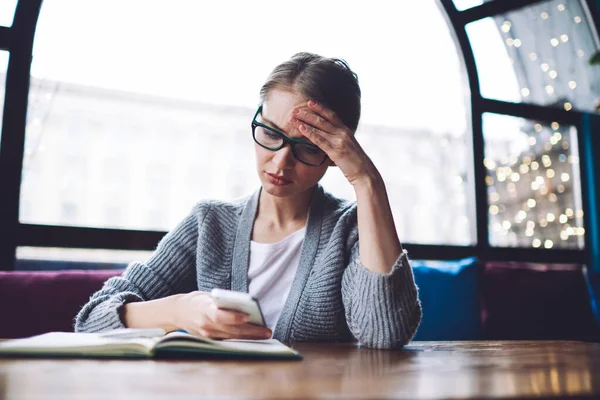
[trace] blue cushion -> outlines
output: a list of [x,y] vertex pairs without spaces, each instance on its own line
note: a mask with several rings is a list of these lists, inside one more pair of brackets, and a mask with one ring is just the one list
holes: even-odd
[[479,299],[477,259],[474,257],[451,261],[429,261],[411,260],[416,283],[419,288],[419,297],[422,305],[423,315],[422,321],[414,339],[427,341],[436,340],[476,340],[482,338],[481,311]]

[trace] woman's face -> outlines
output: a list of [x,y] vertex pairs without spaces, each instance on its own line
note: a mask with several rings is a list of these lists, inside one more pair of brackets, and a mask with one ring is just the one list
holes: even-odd
[[[264,190],[275,197],[291,197],[312,188],[324,175],[330,163],[328,158],[323,165],[317,167],[304,164],[296,159],[292,153],[290,145],[286,145],[277,151],[268,150],[255,143],[257,170]],[[299,106],[303,108],[308,100],[293,92],[275,88],[268,93],[263,106],[261,115],[257,116],[257,120],[286,134],[288,137],[308,141],[306,137],[290,123],[293,108]]]

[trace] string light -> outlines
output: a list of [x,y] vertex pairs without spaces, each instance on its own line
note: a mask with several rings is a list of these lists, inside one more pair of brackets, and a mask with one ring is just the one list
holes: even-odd
[[577,56],[582,57],[586,54],[585,53],[584,51],[580,49],[580,50],[577,51]]
[[558,74],[555,70],[551,70],[550,72],[549,70],[549,75],[551,79],[555,79],[558,75]]
[[529,53],[529,57],[531,61],[536,61],[537,59],[538,58],[536,53],[532,52],[533,53]]
[[530,183],[531,190],[535,191],[538,190],[539,186],[539,185],[536,181],[534,181]]
[[559,4],[557,7],[558,10],[562,12],[563,10],[564,12],[565,8],[564,4]]
[[560,37],[561,41],[564,43],[566,43],[569,39],[568,35],[564,34],[563,33]]
[[541,16],[542,20],[544,20],[548,19],[549,16],[548,13],[544,12],[542,12],[540,16]]
[[521,47],[522,43],[520,39],[515,39],[513,42],[514,47],[518,48]]
[[574,18],[574,22],[577,24],[581,23],[582,19],[578,16],[575,16]]
[[546,154],[542,156],[542,161],[543,165],[547,168],[547,167],[551,166],[551,161],[550,157]]
[[535,226],[535,222],[530,220],[528,220],[526,225],[528,230],[529,229],[533,230]]
[[550,42],[553,47],[557,47],[559,44],[559,40],[556,38],[552,38],[550,41]]
[[511,27],[511,23],[508,21],[504,21],[504,22],[501,27],[501,30],[506,33],[508,33],[510,31]]
[[527,88],[522,88],[521,91],[522,96],[524,97],[528,97],[530,94],[530,90]]
[[495,161],[486,158],[485,160],[484,158],[484,164],[488,170],[492,170],[496,169],[496,165]]
[[564,104],[564,108],[566,111],[570,111],[572,108],[572,104],[569,102],[565,102]]
[[549,85],[548,85],[544,87],[546,88],[545,89],[547,93],[547,94],[552,95],[554,93],[554,89],[553,86]]
[[[488,190],[489,212],[491,216],[490,227],[496,235],[502,236],[504,242],[516,245],[522,244],[525,239],[533,247],[551,249],[558,243],[560,247],[571,247],[580,245],[581,241],[574,241],[574,237],[585,235],[582,226],[572,226],[568,224],[581,225],[581,219],[572,219],[583,215],[583,211],[568,207],[569,197],[563,199],[560,195],[572,189],[571,168],[576,171],[577,166],[566,165],[579,163],[579,158],[575,155],[565,153],[569,148],[569,134],[564,134],[558,122],[554,121],[547,126],[535,122],[531,125],[523,125],[521,132],[525,137],[530,148],[522,153],[509,154],[495,159],[488,157],[484,158],[484,166],[490,171],[486,178],[495,179],[500,188],[490,186]],[[509,199],[515,199],[529,185],[532,191],[526,199],[518,202],[510,201],[504,204],[502,200],[503,194]],[[550,79],[558,79],[558,72],[549,68],[549,63],[542,63],[541,68],[547,72]],[[532,91],[525,87],[520,89],[523,97],[530,96]],[[571,91],[578,86],[575,80],[566,82]],[[546,85],[546,91],[553,94],[557,89],[552,85]],[[565,35],[561,35],[559,40],[565,43],[570,39]],[[570,102],[563,102],[567,111],[572,106]],[[537,59],[537,54],[529,53],[530,59]]]

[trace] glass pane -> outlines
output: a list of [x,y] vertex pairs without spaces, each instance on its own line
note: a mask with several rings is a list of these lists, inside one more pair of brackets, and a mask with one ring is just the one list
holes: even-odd
[[483,0],[453,0],[453,2],[457,10],[462,11],[483,4]]
[[95,268],[114,269],[124,268],[129,263],[135,260],[140,261],[144,261],[149,258],[152,253],[151,251],[131,251],[99,249],[76,249],[54,248],[24,247],[18,247],[16,253],[16,269],[25,270],[74,269],[88,269],[91,267]]
[[589,65],[589,60],[598,47],[594,40],[593,24],[588,19],[580,0],[567,1],[555,0],[538,4],[505,14],[473,22],[466,27],[473,50],[480,81],[482,95],[487,98],[515,102],[523,102],[560,107],[569,110],[573,108],[585,111],[594,111],[600,96],[600,68]]
[[0,51],[0,144],[1,140],[3,117],[4,108],[5,92],[6,74],[8,65],[9,53],[6,51]]
[[487,113],[482,116],[485,142],[485,163],[488,173],[486,180],[488,189],[490,242],[493,246],[549,248],[573,248],[580,249],[584,247],[584,236],[582,201],[576,127],[553,123],[549,125],[514,117]]
[[12,26],[14,15],[17,3],[18,0],[2,0],[0,3],[0,26],[8,27]]
[[[67,0],[43,3],[35,39],[20,220],[29,223],[164,230],[173,227],[199,199],[212,198],[228,200],[249,194],[258,188],[250,123],[258,104],[260,87],[273,68],[300,50],[345,58],[360,77],[363,99],[363,115],[357,136],[384,176],[401,239],[406,242],[468,244],[473,241],[469,143],[469,103],[461,62],[445,21],[434,0],[415,3],[407,14],[398,2],[385,2],[385,10],[366,1],[350,8],[341,0],[323,3],[310,0],[301,7],[283,2],[234,2],[237,13],[231,14],[232,2],[211,3],[211,17],[198,24],[197,16],[205,13],[204,2],[178,0],[174,2]],[[324,187],[340,197],[354,198],[353,190],[336,167],[330,169],[323,181]],[[285,14],[312,21],[320,30],[290,29]],[[268,21],[271,34],[267,44],[259,32],[254,35],[257,20]],[[365,31],[347,30],[348,24],[359,26],[372,17],[381,22]],[[401,37],[420,39],[402,41],[401,50],[383,54],[372,44],[395,49]],[[423,88],[436,87],[436,101],[445,106],[432,108],[431,93]],[[413,17],[413,13],[429,16],[427,27]],[[340,6],[346,10],[344,19],[338,18]],[[407,54],[420,62],[406,62]],[[444,75],[438,72],[439,65],[444,65]]]

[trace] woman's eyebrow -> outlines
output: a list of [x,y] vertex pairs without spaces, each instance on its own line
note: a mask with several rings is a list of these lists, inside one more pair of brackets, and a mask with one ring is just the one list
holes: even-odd
[[267,123],[271,125],[274,128],[280,131],[285,133],[284,130],[268,119],[261,115],[262,120]]

